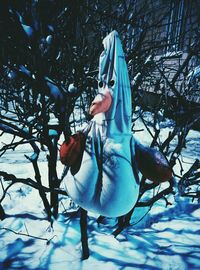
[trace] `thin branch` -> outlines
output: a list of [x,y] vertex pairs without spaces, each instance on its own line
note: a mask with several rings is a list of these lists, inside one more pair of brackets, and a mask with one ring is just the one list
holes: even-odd
[[163,198],[164,195],[169,195],[167,194],[173,193],[173,189],[171,185],[170,186],[159,193],[152,198],[147,201],[144,201],[140,202],[140,200],[137,204],[137,207],[141,207],[150,206],[160,199]]
[[9,228],[3,227],[1,228],[0,229],[1,230],[5,230],[13,233],[17,235],[24,236],[40,240],[47,241],[48,244],[55,236],[55,235],[51,238],[50,239],[36,236],[29,234],[25,233],[17,232]]
[[41,191],[42,190],[45,192],[54,192],[54,193],[63,195],[68,196],[67,192],[58,188],[53,189],[42,185],[36,182],[30,178],[18,178],[12,174],[9,174],[5,172],[1,171],[0,172],[0,176],[2,176],[3,177],[5,181],[12,181],[4,190],[4,192],[2,198],[0,199],[0,203],[2,202],[5,197],[8,190],[13,184],[17,183],[21,183],[32,187]]

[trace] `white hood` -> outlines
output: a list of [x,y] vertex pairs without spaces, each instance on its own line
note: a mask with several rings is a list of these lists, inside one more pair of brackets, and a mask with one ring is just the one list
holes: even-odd
[[[103,41],[104,51],[101,53],[99,61],[99,81],[103,83],[103,87],[108,86],[112,96],[113,100],[110,108],[105,114],[105,118],[107,122],[107,135],[110,136],[119,134],[131,134],[131,117],[132,113],[131,98],[131,93],[130,84],[127,67],[121,42],[118,35],[117,31],[112,31],[109,35],[105,37]],[[99,88],[99,92],[103,92],[100,86]],[[114,82],[113,86],[110,85]]]

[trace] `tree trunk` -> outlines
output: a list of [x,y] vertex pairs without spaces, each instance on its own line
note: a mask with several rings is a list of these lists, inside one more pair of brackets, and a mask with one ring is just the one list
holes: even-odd
[[0,203],[0,218],[1,220],[5,219],[6,215],[2,206],[1,205]]
[[87,211],[81,208],[80,222],[81,234],[82,251],[82,258],[83,260],[88,258],[89,256],[88,240],[87,229]]
[[[49,181],[49,187],[52,189],[58,188],[60,184],[60,183],[58,179],[56,167],[57,165],[57,147],[58,137],[56,137],[52,139],[48,146],[49,150],[48,162],[49,176],[48,175]],[[53,216],[56,218],[57,218],[58,212],[58,194],[51,192],[50,199],[50,204],[53,212]]]

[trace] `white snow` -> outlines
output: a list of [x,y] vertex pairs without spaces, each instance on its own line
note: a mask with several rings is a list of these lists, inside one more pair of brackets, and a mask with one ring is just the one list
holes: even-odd
[[22,23],[21,24],[23,28],[23,29],[28,37],[32,37],[33,35],[33,28],[30,26],[26,25]]
[[53,36],[52,35],[48,35],[46,38],[46,41],[48,45],[51,45],[53,40]]
[[9,79],[15,79],[17,75],[16,72],[11,70],[8,74],[9,75],[7,75]]
[[56,59],[57,60],[59,60],[61,56],[61,51],[59,51],[57,56]]
[[25,73],[27,76],[31,77],[31,73],[24,65],[20,65],[19,67],[21,72]]
[[55,137],[59,135],[57,131],[54,129],[49,129],[48,135],[51,137]]
[[[88,231],[90,255],[89,259],[81,261],[81,253],[79,216],[76,212],[77,206],[73,204],[69,198],[60,195],[59,214],[58,219],[54,221],[52,229],[46,218],[43,205],[37,190],[19,183],[12,186],[2,204],[9,217],[0,222],[0,269],[36,269],[55,270],[59,269],[80,270],[112,270],[153,269],[176,270],[200,269],[200,210],[197,202],[181,198],[178,194],[169,196],[169,201],[173,204],[167,207],[164,200],[158,201],[147,215],[139,223],[138,221],[148,212],[149,208],[137,208],[131,220],[132,226],[128,227],[114,239],[112,233],[116,227],[116,219],[106,219],[103,224],[97,224],[95,215],[89,214],[88,223]],[[0,165],[2,170],[23,178],[29,177],[34,179],[34,171],[30,162],[23,155],[31,156],[32,150],[30,146],[24,145],[19,147],[14,151],[10,150],[0,158]],[[183,153],[183,159],[190,163],[183,163],[186,171],[200,154],[200,133],[196,131],[190,131],[187,146]],[[39,158],[39,166],[42,176],[43,185],[48,185],[48,167],[46,159],[46,152],[41,152]],[[144,132],[136,132],[135,136],[144,143],[148,144],[152,141],[141,121],[137,121],[136,129],[144,129]],[[170,129],[169,123],[161,132],[161,141],[166,137]],[[11,136],[1,136],[1,145],[10,141]],[[58,161],[58,173],[62,174],[63,166]],[[19,233],[29,234],[31,236],[18,235],[13,232],[6,230],[6,228]],[[179,175],[180,168],[177,163],[176,171]],[[172,142],[176,146],[176,139]],[[0,196],[3,191],[0,187]],[[41,238],[36,240],[33,236]],[[70,211],[65,211],[71,207]]]
[[56,100],[59,100],[63,99],[63,96],[60,90],[55,84],[52,80],[47,77],[44,78],[48,81],[46,81],[50,91],[50,95]]
[[75,84],[71,83],[68,88],[68,91],[71,93],[76,93],[78,90],[79,89],[75,86],[73,85]]

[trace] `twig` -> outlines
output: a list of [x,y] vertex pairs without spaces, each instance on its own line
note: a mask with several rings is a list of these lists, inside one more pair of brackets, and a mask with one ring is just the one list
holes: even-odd
[[167,194],[173,193],[173,189],[171,183],[170,186],[162,191],[160,192],[152,198],[150,200],[146,201],[144,201],[140,202],[140,200],[137,204],[137,208],[138,207],[150,206],[160,199],[163,198],[164,195],[169,195]]
[[23,139],[18,142],[8,144],[3,146],[0,150],[0,152],[3,151],[10,149],[14,150],[16,147],[20,145],[29,143],[30,145],[30,142],[35,142],[39,140],[35,138],[32,138],[32,139],[24,141],[24,139]]
[[47,241],[48,244],[55,236],[55,235],[50,239],[36,236],[29,234],[18,232],[15,231],[9,228],[2,227],[1,229],[0,227],[0,230],[4,230],[14,233],[14,234],[28,237],[40,240]]
[[4,177],[4,180],[7,181],[12,181],[4,190],[4,192],[2,198],[0,199],[0,203],[2,202],[5,197],[8,190],[14,183],[22,183],[26,185],[28,185],[34,188],[39,190],[43,189],[44,192],[53,192],[57,194],[61,194],[66,196],[68,195],[67,192],[58,188],[53,189],[42,185],[36,182],[30,178],[18,178],[12,174],[9,174],[5,172],[1,171],[0,172],[0,176]]

